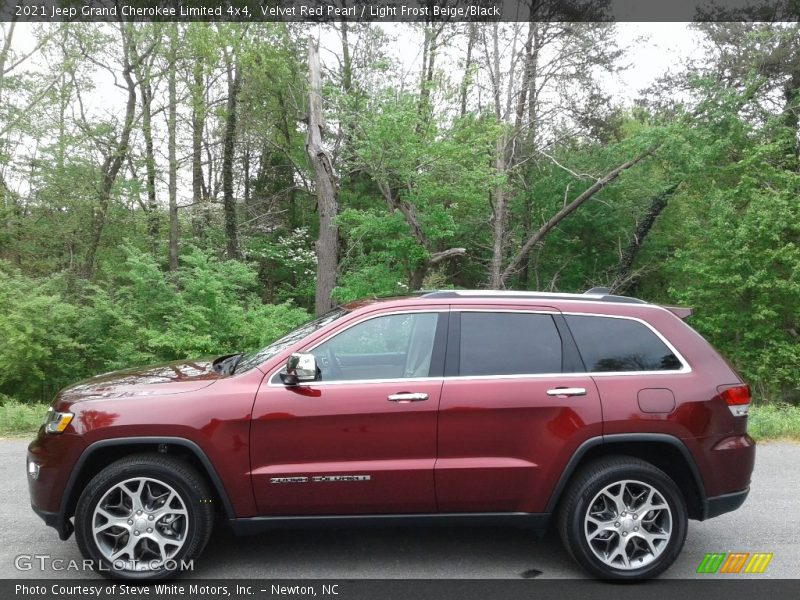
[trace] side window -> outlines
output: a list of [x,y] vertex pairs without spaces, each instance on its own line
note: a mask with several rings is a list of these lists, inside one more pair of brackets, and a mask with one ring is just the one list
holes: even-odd
[[566,315],[566,320],[576,342],[588,372],[616,372],[674,370],[679,370],[682,366],[680,361],[655,333],[642,323],[628,319],[593,316],[574,316]]
[[410,313],[382,316],[367,320],[351,327],[316,347],[312,351],[321,369],[321,381],[364,380],[427,377],[429,373],[438,318],[438,313]]
[[461,330],[459,374],[464,376],[560,373],[562,369],[562,346],[561,339],[551,316],[543,314],[517,313],[461,312]]

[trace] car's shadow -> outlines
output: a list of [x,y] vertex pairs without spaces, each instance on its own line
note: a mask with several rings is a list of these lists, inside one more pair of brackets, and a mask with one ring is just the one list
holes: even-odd
[[218,522],[209,544],[197,563],[194,577],[306,578],[485,578],[586,577],[564,551],[557,534],[550,530],[541,540],[530,531],[505,527],[409,527],[275,530],[252,536],[236,537],[223,522]]

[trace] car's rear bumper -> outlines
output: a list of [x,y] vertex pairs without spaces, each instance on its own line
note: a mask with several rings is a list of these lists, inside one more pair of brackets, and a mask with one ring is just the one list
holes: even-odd
[[[727,434],[721,438],[714,436],[685,441],[695,460],[701,476],[707,505],[713,498],[723,498],[718,504],[727,505],[730,501],[724,499],[731,495],[745,494],[751,484],[751,477],[755,466],[756,442],[745,433]],[[706,519],[711,516],[710,511]]]
[[748,495],[750,490],[749,488],[735,492],[707,498],[705,503],[703,519],[706,519],[715,517],[725,513],[733,511],[741,507]]

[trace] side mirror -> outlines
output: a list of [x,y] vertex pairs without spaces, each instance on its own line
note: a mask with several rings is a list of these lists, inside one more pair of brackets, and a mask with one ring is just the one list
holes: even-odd
[[317,368],[315,356],[310,353],[293,353],[287,360],[286,369],[286,373],[280,373],[281,380],[285,385],[294,386],[304,382],[310,382],[318,380],[319,376],[319,369]]

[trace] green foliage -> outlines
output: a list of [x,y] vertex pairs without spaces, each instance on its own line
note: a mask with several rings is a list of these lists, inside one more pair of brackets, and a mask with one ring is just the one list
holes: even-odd
[[250,266],[236,261],[221,261],[207,252],[189,249],[182,255],[180,269],[173,275],[164,272],[150,256],[129,246],[122,249],[127,258],[111,272],[108,268],[104,286],[83,284],[64,275],[35,280],[5,267],[0,273],[0,305],[6,307],[0,319],[0,338],[5,341],[0,347],[0,391],[11,394],[23,401],[44,400],[58,388],[81,377],[112,369],[152,362],[251,350],[264,345],[308,319],[306,312],[289,304],[263,304],[259,298],[256,274]]
[[25,404],[15,401],[8,397],[0,393],[0,436],[18,436],[23,435],[27,436],[32,435],[36,432],[41,424],[48,407],[48,403],[41,403]]
[[[373,294],[385,295],[405,291],[413,271],[428,259],[431,252],[461,244],[476,231],[476,217],[485,211],[490,190],[502,180],[492,168],[490,162],[496,138],[502,129],[492,120],[468,116],[449,125],[437,127],[421,118],[414,97],[386,91],[372,101],[359,121],[356,135],[352,141],[355,167],[370,177],[371,185],[356,185],[347,195],[349,208],[343,209],[337,220],[348,244],[336,298],[344,299]],[[424,241],[424,246],[409,230],[409,225],[399,210],[390,209],[387,194],[398,203],[405,203],[414,214]]]
[[771,172],[767,165],[761,163],[756,171],[750,161],[744,161],[744,173],[739,183],[731,189],[711,189],[704,199],[712,208],[707,219],[695,224],[698,233],[676,252],[668,267],[675,277],[669,293],[676,301],[699,308],[691,323],[733,361],[737,369],[754,385],[761,396],[796,401],[800,398],[800,338],[797,329],[800,318],[800,207],[797,201],[800,179],[797,175]]
[[663,300],[695,307],[695,313],[690,322],[722,352],[753,387],[758,399],[800,402],[800,333],[800,205],[796,199],[800,188],[800,175],[793,166],[796,158],[786,156],[785,127],[773,120],[759,126],[735,115],[746,101],[747,91],[738,94],[725,89],[715,95],[713,88],[707,90],[708,118],[681,133],[686,145],[675,152],[673,162],[684,171],[685,185],[653,236],[661,239],[667,253],[656,277],[664,277]]
[[77,339],[79,312],[78,308],[64,299],[55,280],[49,279],[41,282],[27,278],[17,272],[0,270],[0,352],[0,392],[12,393],[21,400],[26,401],[44,398],[53,382],[64,382],[73,377],[76,368],[80,369],[79,354],[83,347]]
[[267,236],[254,236],[247,242],[247,255],[250,260],[258,261],[263,278],[270,285],[266,295],[274,302],[295,301],[304,306],[313,306],[315,290],[316,257],[313,248],[313,240],[306,227],[298,227],[290,232],[277,235],[277,241]]
[[[597,74],[621,66],[612,27],[583,24],[540,24],[548,33],[534,97],[522,95],[524,51],[510,81],[491,81],[491,24],[478,26],[468,77],[462,80],[462,32],[448,25],[426,54],[434,72],[409,74],[391,53],[390,32],[363,23],[337,29],[323,55],[323,137],[335,169],[340,247],[335,299],[341,303],[367,296],[402,294],[425,273],[423,287],[485,287],[493,245],[493,193],[502,187],[508,200],[502,259],[507,263],[528,237],[584,189],[649,146],[658,145],[654,154],[617,178],[549,232],[506,283],[507,287],[578,292],[615,281],[622,256],[656,194],[679,184],[635,256],[633,294],[650,301],[691,305],[696,311],[691,323],[733,363],[753,387],[758,401],[800,402],[800,228],[798,130],[800,44],[797,24],[721,23],[698,24],[711,53],[629,109],[612,102],[598,86]],[[198,169],[204,188],[177,190],[180,269],[167,273],[167,167],[161,142],[155,150],[157,192],[155,216],[147,203],[143,139],[136,127],[106,208],[100,206],[98,194],[125,107],[87,101],[100,86],[95,70],[104,63],[123,86],[120,28],[84,23],[35,31],[48,73],[25,60],[0,79],[0,313],[0,390],[25,402],[47,398],[60,386],[84,376],[134,364],[256,348],[304,319],[314,306],[317,223],[315,186],[304,143],[307,99],[306,29],[288,24],[131,24],[138,51],[148,51],[156,132],[169,112],[166,73],[176,74],[178,185],[192,181],[192,166]],[[228,236],[219,200],[223,169],[232,169],[241,260],[222,262],[217,257]],[[233,165],[220,163],[230,66],[240,79]],[[99,220],[102,230],[90,278],[77,277]],[[494,169],[500,136],[510,136],[505,173]],[[497,123],[492,86],[509,101],[504,123]],[[435,253],[462,246],[467,251],[456,259],[429,265]],[[512,27],[500,26],[502,47],[511,47]],[[14,43],[5,65],[24,58]],[[415,233],[400,208],[412,213],[419,228]],[[191,151],[197,140],[201,153],[196,164]],[[175,57],[168,50],[173,35],[178,40]],[[347,59],[336,40],[349,44]],[[511,65],[502,55],[500,72]]]
[[794,405],[770,404],[771,405],[755,406],[751,407],[748,419],[748,433],[757,440],[770,440],[787,439],[800,440],[800,407]]

